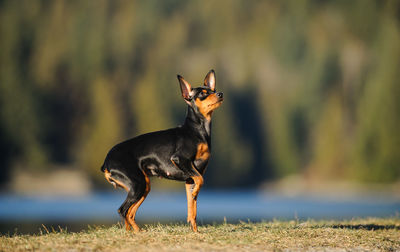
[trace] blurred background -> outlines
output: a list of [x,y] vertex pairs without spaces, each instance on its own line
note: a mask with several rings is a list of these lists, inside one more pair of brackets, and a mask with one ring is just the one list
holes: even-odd
[[[194,86],[200,85],[209,69],[215,69],[217,77],[217,90],[224,92],[225,102],[213,115],[213,154],[205,176],[204,205],[209,201],[211,207],[202,209],[205,217],[218,202],[256,199],[246,205],[261,207],[252,217],[245,214],[255,209],[240,209],[231,219],[290,217],[346,217],[363,216],[361,209],[372,208],[362,204],[375,202],[376,211],[365,215],[390,215],[400,211],[400,2],[382,0],[328,1],[315,0],[289,1],[253,1],[237,0],[203,1],[166,0],[162,1],[77,1],[1,0],[0,8],[0,223],[10,222],[4,230],[8,231],[22,218],[53,220],[80,217],[103,211],[97,219],[118,218],[116,211],[126,195],[122,192],[115,193],[105,180],[100,169],[108,150],[117,143],[142,133],[173,127],[184,122],[186,106],[181,97],[176,74],[181,74]],[[298,195],[296,205],[310,206],[310,196],[325,200],[329,194],[340,204],[346,196],[349,202],[356,202],[366,195],[359,208],[336,215],[322,212],[303,214],[293,204],[286,216],[266,210],[274,196],[277,204],[290,203]],[[161,216],[150,207],[167,190],[178,202],[176,219],[185,219],[186,208],[183,183],[153,179],[147,210],[141,214]],[[52,208],[63,204],[72,211],[64,213]],[[227,214],[222,207],[218,220]],[[84,214],[84,204],[93,212]],[[379,205],[377,199],[388,199]],[[165,203],[174,207],[173,202]]]

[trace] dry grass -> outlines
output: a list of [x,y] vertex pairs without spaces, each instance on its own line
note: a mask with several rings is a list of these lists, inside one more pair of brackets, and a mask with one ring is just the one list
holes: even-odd
[[355,250],[400,251],[400,218],[382,219],[370,218],[347,221],[307,221],[303,222],[291,221],[278,221],[255,223],[219,224],[200,226],[199,233],[192,233],[187,225],[182,224],[160,225],[148,225],[143,227],[143,231],[135,234],[125,231],[119,224],[111,227],[91,227],[86,231],[78,233],[71,233],[63,231],[51,232],[44,230],[44,234],[33,235],[0,236],[0,251],[90,251],[94,250],[99,251],[243,251],[288,250],[329,250],[342,251]]

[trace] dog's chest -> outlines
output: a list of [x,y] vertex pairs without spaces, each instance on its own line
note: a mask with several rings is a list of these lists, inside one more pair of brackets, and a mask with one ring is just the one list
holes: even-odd
[[199,143],[197,146],[197,150],[195,158],[195,160],[199,160],[199,159],[204,161],[209,159],[210,155],[210,151],[207,143]]

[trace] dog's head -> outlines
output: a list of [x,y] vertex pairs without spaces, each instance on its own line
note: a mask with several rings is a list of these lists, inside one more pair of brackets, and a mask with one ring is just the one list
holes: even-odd
[[178,75],[182,96],[187,104],[192,107],[197,114],[203,117],[207,120],[211,120],[211,116],[213,111],[221,105],[223,100],[223,92],[216,92],[216,79],[214,70],[210,70],[206,76],[204,80],[204,85],[196,88],[192,88],[191,86],[182,76]]

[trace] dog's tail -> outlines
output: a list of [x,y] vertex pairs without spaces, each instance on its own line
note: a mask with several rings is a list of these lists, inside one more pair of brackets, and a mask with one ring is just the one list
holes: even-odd
[[104,173],[106,169],[105,162],[101,167],[101,171]]
[[101,170],[103,173],[107,170],[110,171],[110,167],[111,169],[109,162],[110,164],[108,157],[109,156],[107,156],[102,166],[101,165]]

